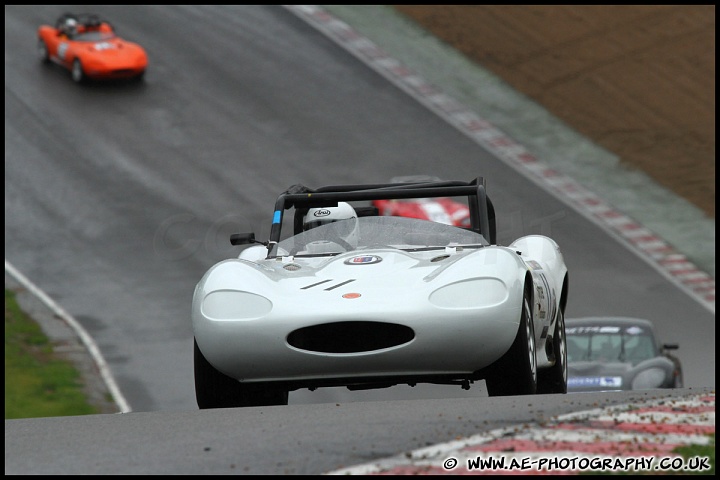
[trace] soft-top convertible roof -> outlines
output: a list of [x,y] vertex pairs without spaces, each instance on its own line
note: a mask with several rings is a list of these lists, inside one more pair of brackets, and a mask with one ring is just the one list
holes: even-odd
[[455,181],[443,181],[327,186],[314,189],[301,185],[294,185],[280,195],[276,201],[268,246],[268,250],[280,241],[284,210],[296,208],[295,221],[296,225],[308,209],[315,207],[333,207],[342,202],[400,199],[450,197],[467,197],[471,221],[471,230],[480,234],[491,244],[496,244],[496,228],[494,207],[486,193],[485,180],[480,176],[469,182]]

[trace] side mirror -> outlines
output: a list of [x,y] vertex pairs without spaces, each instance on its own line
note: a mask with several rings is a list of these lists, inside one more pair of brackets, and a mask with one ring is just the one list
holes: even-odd
[[239,234],[232,234],[230,237],[230,241],[232,245],[243,245],[255,243],[262,243],[256,241],[254,233],[243,233]]

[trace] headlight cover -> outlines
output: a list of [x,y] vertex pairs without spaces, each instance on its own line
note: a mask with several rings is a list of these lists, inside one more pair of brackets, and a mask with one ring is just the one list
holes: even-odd
[[270,300],[262,296],[244,291],[223,290],[210,292],[203,300],[201,310],[203,315],[208,319],[226,321],[232,320],[237,321],[257,319],[266,315],[271,311],[273,306]]
[[505,284],[500,280],[493,278],[475,278],[454,283],[443,286],[431,293],[429,297],[430,302],[440,308],[457,309],[486,307],[496,305],[505,301],[508,296],[508,291]]

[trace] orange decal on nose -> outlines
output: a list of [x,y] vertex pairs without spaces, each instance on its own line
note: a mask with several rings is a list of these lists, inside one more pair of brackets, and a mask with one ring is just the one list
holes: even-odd
[[348,299],[353,299],[358,298],[362,295],[358,293],[348,293],[343,295],[342,296],[342,297]]

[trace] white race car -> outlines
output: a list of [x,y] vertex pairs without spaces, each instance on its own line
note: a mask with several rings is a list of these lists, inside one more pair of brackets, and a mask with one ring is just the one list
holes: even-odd
[[[192,306],[196,398],[199,408],[214,408],[287,404],[289,391],[342,385],[352,390],[421,383],[456,384],[468,389],[470,383],[484,379],[490,396],[567,392],[567,356],[564,321],[568,287],[567,269],[560,249],[552,239],[539,235],[524,236],[508,246],[496,245],[495,211],[486,193],[485,181],[480,177],[470,181],[332,186],[313,189],[297,185],[280,195],[276,202],[268,241],[259,242],[253,233],[231,235],[232,245],[251,244],[236,257],[219,262],[206,273],[195,288]],[[436,197],[466,198],[471,211],[471,227],[462,228],[420,219],[378,215],[377,208],[356,204],[381,199],[431,198]],[[282,235],[284,226],[293,233]],[[292,208],[294,216],[283,215]]]

